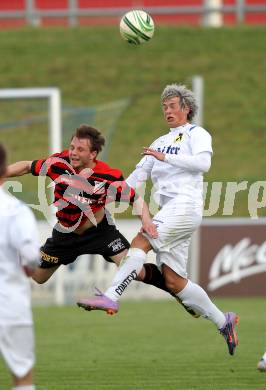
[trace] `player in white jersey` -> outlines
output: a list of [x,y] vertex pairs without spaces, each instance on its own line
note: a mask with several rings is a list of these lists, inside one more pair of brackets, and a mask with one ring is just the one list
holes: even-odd
[[264,353],[257,365],[257,369],[262,372],[266,372],[266,352],[264,352]]
[[164,116],[170,128],[170,132],[156,139],[150,147],[144,147],[143,157],[126,181],[134,189],[147,180],[151,179],[155,190],[154,197],[160,208],[159,212],[154,216],[153,221],[157,224],[158,238],[153,239],[141,231],[133,240],[127,256],[119,268],[110,288],[106,292],[94,298],[84,300],[84,306],[87,310],[100,309],[105,310],[110,306],[115,304],[118,312],[118,300],[135,275],[141,275],[141,269],[146,258],[147,252],[152,249],[156,252],[157,264],[160,268],[168,288],[183,305],[194,312],[199,316],[210,319],[217,327],[226,340],[230,354],[233,355],[238,342],[235,328],[238,318],[234,312],[223,313],[216,307],[202,288],[188,279],[187,272],[188,251],[192,234],[201,223],[203,208],[203,174],[210,169],[212,153],[212,140],[210,134],[203,128],[190,123],[197,110],[197,105],[193,93],[183,85],[174,84],[166,86],[162,94],[161,100]]
[[33,214],[29,208],[23,203],[10,195],[2,188],[3,180],[6,170],[6,153],[4,148],[0,143],[0,287],[0,356],[2,356],[12,376],[13,390],[34,390],[33,379],[33,368],[35,361],[33,324],[31,305],[31,292],[29,279],[28,277],[38,265],[39,261],[39,241],[37,233],[37,225]]

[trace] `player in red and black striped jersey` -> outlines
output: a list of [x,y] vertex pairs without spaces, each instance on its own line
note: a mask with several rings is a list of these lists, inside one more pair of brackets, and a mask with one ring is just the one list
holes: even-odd
[[129,187],[124,180],[121,170],[112,168],[102,161],[94,160],[93,167],[89,167],[82,170],[78,167],[74,168],[73,163],[78,161],[74,149],[75,139],[72,139],[70,149],[53,155],[47,159],[33,161],[31,165],[31,173],[34,175],[46,176],[50,177],[55,184],[54,197],[54,204],[58,210],[56,214],[59,224],[63,227],[73,231],[77,229],[83,230],[82,225],[88,226],[88,220],[96,225],[99,220],[96,222],[95,218],[99,213],[101,220],[102,213],[100,212],[104,207],[106,203],[114,201],[126,201],[132,204],[136,198],[135,190]]
[[[157,236],[156,226],[152,222],[146,203],[136,194],[134,189],[128,186],[124,179],[120,170],[112,168],[107,164],[96,159],[104,144],[105,140],[98,130],[86,125],[81,125],[72,137],[69,149],[51,156],[45,159],[30,161],[20,161],[9,166],[7,172],[7,177],[19,176],[30,173],[36,176],[47,176],[55,183],[54,194],[54,203],[57,208],[57,222],[53,230],[52,235],[41,248],[41,255],[42,259],[39,268],[34,272],[33,279],[40,284],[46,282],[61,264],[69,264],[82,254],[100,254],[108,261],[113,261],[118,265],[125,256],[130,245],[126,239],[116,228],[114,224],[107,220],[105,205],[110,202],[117,201],[126,201],[134,205],[142,221],[142,229],[153,237]],[[167,290],[156,266],[147,264],[141,275],[143,281],[163,289]]]

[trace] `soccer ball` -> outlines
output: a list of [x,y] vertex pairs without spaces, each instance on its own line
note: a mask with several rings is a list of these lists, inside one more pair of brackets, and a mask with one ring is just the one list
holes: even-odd
[[121,18],[120,25],[120,34],[128,43],[132,44],[139,45],[148,41],[151,39],[154,33],[154,24],[153,20],[149,14],[142,10],[133,10],[128,12]]

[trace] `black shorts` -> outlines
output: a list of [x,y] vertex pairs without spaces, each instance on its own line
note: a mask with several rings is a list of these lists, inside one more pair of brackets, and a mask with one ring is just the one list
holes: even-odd
[[54,228],[52,232],[52,237],[48,238],[45,244],[41,248],[41,259],[40,268],[50,268],[62,264],[68,264],[74,262],[78,256],[85,254],[98,254],[103,256],[108,261],[112,262],[110,256],[116,255],[130,247],[130,245],[126,238],[116,229],[115,225],[109,224],[105,216],[104,219],[95,227],[88,228],[81,236],[75,233],[63,233]]

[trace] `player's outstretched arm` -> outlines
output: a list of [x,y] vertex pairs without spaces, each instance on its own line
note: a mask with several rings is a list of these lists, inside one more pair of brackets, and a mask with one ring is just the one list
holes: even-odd
[[21,176],[26,174],[30,173],[31,169],[32,161],[18,161],[18,162],[11,164],[7,167],[6,175],[5,176],[6,178],[11,177]]
[[183,155],[174,155],[166,154],[157,151],[153,149],[144,147],[143,155],[147,155],[155,157],[158,161],[164,161],[170,164],[179,168],[185,169],[189,171],[193,171],[197,172],[199,171],[204,173],[208,172],[211,166],[211,160],[212,154],[208,151],[202,152],[191,156]]

